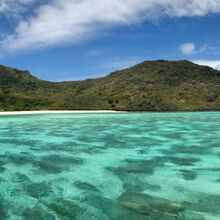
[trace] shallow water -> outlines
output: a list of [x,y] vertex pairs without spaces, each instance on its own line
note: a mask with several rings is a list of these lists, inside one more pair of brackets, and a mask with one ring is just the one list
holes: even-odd
[[108,114],[67,114],[8,116],[0,116],[0,219],[20,220],[27,219],[50,219],[117,220],[145,219],[150,220],[220,220],[220,112],[202,112],[200,113],[130,113]]

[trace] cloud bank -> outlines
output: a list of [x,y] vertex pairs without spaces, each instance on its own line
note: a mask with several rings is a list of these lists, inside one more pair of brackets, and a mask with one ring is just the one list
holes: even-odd
[[2,14],[8,18],[12,18],[12,17],[16,18],[20,17],[21,14],[27,10],[27,6],[28,6],[35,2],[37,0],[0,0],[0,14]]
[[191,61],[199,65],[208,66],[218,70],[220,70],[220,60],[193,60],[195,61]]
[[[20,20],[15,29],[13,34],[6,36],[1,42],[2,47],[9,51],[13,51],[23,49],[37,48],[60,44],[68,42],[76,43],[82,39],[89,36],[93,33],[115,25],[128,25],[147,20],[157,19],[163,17],[201,16],[220,12],[220,0],[151,0],[49,0],[47,4],[42,4],[35,9],[35,14],[27,18]],[[0,0],[0,13],[5,13],[16,9],[17,13],[25,8],[25,6],[34,2],[36,0]],[[186,48],[184,52],[188,52]]]

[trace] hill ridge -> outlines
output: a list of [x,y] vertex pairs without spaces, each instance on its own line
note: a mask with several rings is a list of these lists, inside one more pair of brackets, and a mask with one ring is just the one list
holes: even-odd
[[14,69],[0,65],[0,110],[6,111],[10,110],[115,110],[138,111],[188,111],[211,110],[220,110],[220,71],[211,68],[206,66],[201,66],[186,60],[173,61],[161,60],[155,60],[151,61],[145,61],[126,69],[113,72],[104,77],[100,78],[77,81],[51,82],[39,79],[33,76],[27,70],[21,71],[15,68]]

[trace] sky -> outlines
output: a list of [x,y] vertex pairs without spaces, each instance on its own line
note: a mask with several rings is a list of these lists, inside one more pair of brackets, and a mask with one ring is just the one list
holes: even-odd
[[88,78],[95,78],[104,76],[113,71],[129,67],[146,60],[155,60],[159,59],[172,60],[179,60],[186,59],[201,65],[207,65],[220,70],[220,0],[0,0],[0,64],[24,70],[29,70],[31,74],[41,79],[53,81],[82,80]]

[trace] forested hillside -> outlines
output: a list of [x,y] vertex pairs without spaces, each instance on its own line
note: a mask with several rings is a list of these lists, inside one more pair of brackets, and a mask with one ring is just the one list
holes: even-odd
[[107,109],[112,110],[145,111],[185,111],[208,110],[220,110],[220,72],[211,68],[194,64],[188,61],[169,61],[160,60],[156,61],[147,61],[127,69],[114,72],[105,77],[96,79],[90,79],[82,81],[76,81],[56,83],[40,80],[33,76],[27,71],[22,71],[2,66],[0,66],[0,110],[4,111],[19,110],[41,110],[45,109],[70,110],[103,110]]

